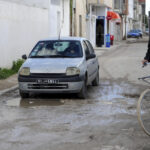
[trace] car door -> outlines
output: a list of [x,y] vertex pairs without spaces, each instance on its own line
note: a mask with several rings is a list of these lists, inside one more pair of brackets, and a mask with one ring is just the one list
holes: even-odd
[[[92,73],[92,79],[96,79],[95,78],[97,74],[98,68],[98,61],[96,57],[92,58],[91,57],[91,61]],[[91,43],[87,40],[85,41],[87,45],[90,52],[90,54],[95,54],[94,49]]]
[[[87,68],[88,74],[88,82],[89,84],[92,80],[92,71],[93,73],[92,64],[92,59],[86,59]],[[83,47],[85,52],[85,57],[88,58],[86,57],[90,55],[90,51],[85,41],[83,41],[82,45],[83,43]]]

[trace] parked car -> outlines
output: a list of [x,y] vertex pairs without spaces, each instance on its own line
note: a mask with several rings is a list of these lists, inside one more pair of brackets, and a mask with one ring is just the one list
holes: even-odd
[[140,34],[141,39],[143,37],[143,33],[141,29],[134,29],[137,30]]
[[26,98],[30,96],[30,93],[78,93],[79,98],[86,98],[87,92],[87,85],[91,84],[94,86],[98,86],[99,82],[99,63],[93,48],[91,44],[87,39],[83,38],[71,37],[64,38],[58,39],[59,38],[54,38],[43,40],[38,42],[29,55],[29,58],[25,55],[22,56],[23,59],[26,59],[25,63],[22,66],[19,71],[18,76],[19,88],[21,98]]
[[128,32],[127,35],[128,38],[137,38],[141,37],[140,33],[136,30],[132,30]]
[[148,28],[145,30],[145,34],[148,35],[149,35],[149,28]]

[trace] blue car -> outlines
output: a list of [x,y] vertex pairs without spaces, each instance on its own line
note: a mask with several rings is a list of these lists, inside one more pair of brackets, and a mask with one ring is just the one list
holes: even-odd
[[128,32],[127,37],[130,38],[137,38],[141,37],[141,34],[136,30],[132,30]]
[[140,34],[141,39],[143,37],[143,33],[141,29],[134,29],[137,30]]

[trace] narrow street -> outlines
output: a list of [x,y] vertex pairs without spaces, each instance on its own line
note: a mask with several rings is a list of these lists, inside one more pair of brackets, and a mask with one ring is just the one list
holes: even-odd
[[141,92],[149,86],[138,79],[140,77],[149,75],[149,66],[145,68],[142,68],[141,62],[147,50],[147,43],[136,43],[126,44],[125,42],[116,49],[108,51],[99,57],[100,69],[100,85],[97,87],[88,86],[88,98],[85,100],[80,100],[74,95],[51,95],[47,94],[34,96],[29,99],[20,99],[18,90],[12,91],[1,96],[0,97],[0,149],[3,150],[77,150],[150,150],[149,138],[143,131],[140,126],[137,119],[136,110],[137,101]]

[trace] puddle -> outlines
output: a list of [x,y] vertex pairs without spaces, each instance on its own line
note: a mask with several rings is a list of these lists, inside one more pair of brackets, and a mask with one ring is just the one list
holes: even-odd
[[7,106],[18,107],[27,107],[42,106],[57,106],[64,105],[65,101],[61,100],[56,100],[58,99],[54,100],[49,100],[45,99],[47,100],[40,99],[42,100],[38,99],[39,100],[31,99],[25,99],[17,98],[15,99],[9,100],[5,102]]
[[129,93],[125,93],[122,95],[128,98],[139,98],[140,96],[140,94],[135,94]]
[[7,106],[15,106],[13,107],[17,106],[20,106],[20,100],[21,102],[20,98],[15,98],[17,99],[9,100],[6,102],[5,102]]

